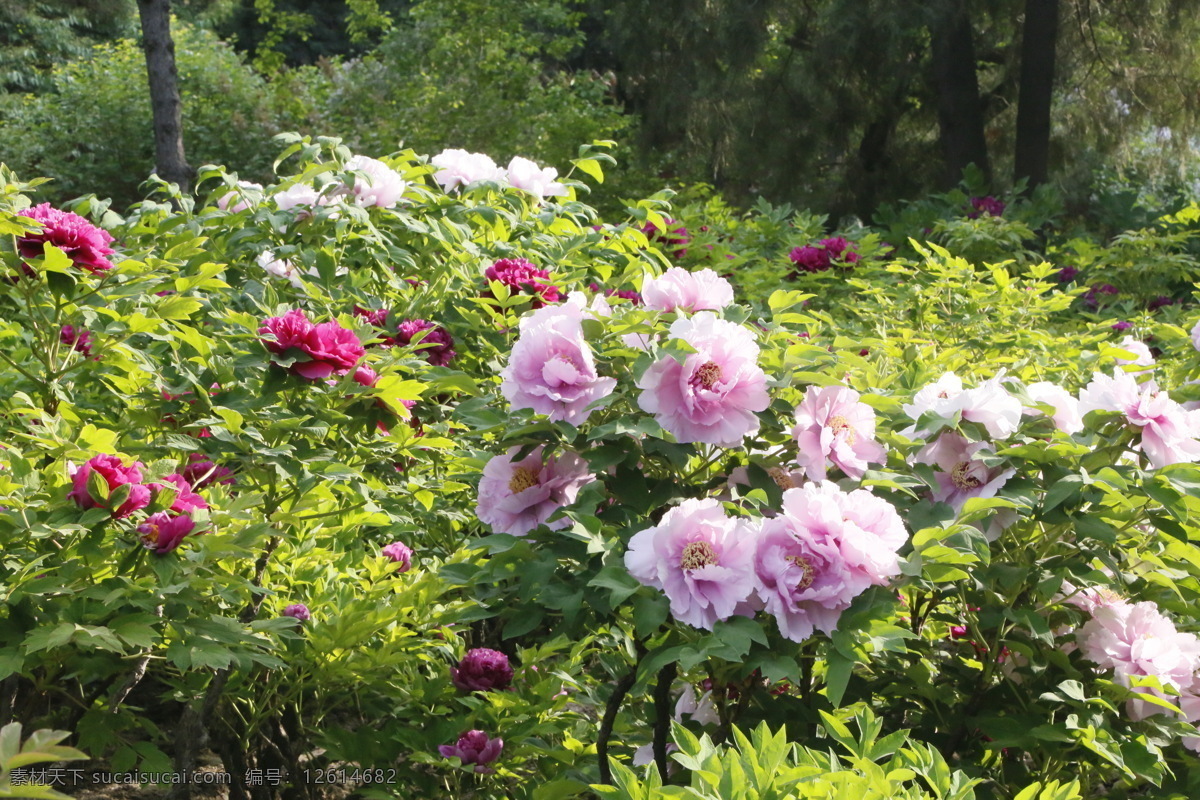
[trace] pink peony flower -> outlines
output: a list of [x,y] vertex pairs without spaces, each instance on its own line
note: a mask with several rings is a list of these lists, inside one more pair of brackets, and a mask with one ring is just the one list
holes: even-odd
[[69,347],[73,350],[79,352],[86,357],[90,355],[92,346],[92,335],[88,330],[81,328],[76,328],[71,325],[65,325],[61,328],[60,335],[60,342],[65,346]]
[[1191,328],[1190,337],[1194,347],[1194,349],[1200,351],[1200,322],[1198,322]]
[[1148,346],[1144,342],[1127,335],[1117,347],[1133,355],[1132,359],[1117,357],[1116,362],[1120,366],[1135,365],[1150,368],[1155,367],[1155,359]]
[[[1095,608],[1091,619],[1076,633],[1076,641],[1084,657],[1101,667],[1114,670],[1117,681],[1129,687],[1131,676],[1154,676],[1164,686],[1169,685],[1180,691],[1190,689],[1195,684],[1195,674],[1200,668],[1200,640],[1192,633],[1180,633],[1172,622],[1162,614],[1153,602],[1109,604]],[[1129,712],[1137,720],[1162,710],[1160,706],[1135,700],[1130,703]],[[1172,701],[1160,692],[1145,687],[1134,690],[1140,693],[1153,693]]]
[[352,196],[352,201],[355,205],[365,208],[370,207],[391,208],[397,205],[407,187],[407,182],[394,170],[382,161],[362,155],[355,155],[346,163],[346,171],[362,173],[354,179],[354,185],[341,190]]
[[863,489],[847,493],[831,482],[823,482],[785,491],[782,514],[762,522],[755,559],[756,589],[767,611],[776,617],[782,635],[794,641],[805,641],[816,629],[831,634],[841,614],[855,597],[873,585],[882,585],[901,572],[897,552],[907,540],[907,531],[892,505]]
[[[1052,418],[1057,428],[1066,434],[1071,435],[1083,429],[1082,414],[1080,413],[1078,400],[1064,389],[1050,382],[1037,382],[1027,386],[1026,391],[1030,398],[1036,402],[1046,404],[1054,408]],[[1041,411],[1035,408],[1025,407],[1024,412],[1031,415],[1041,415]]]
[[305,604],[299,603],[286,606],[282,611],[282,616],[292,617],[300,622],[305,622],[311,620],[311,612]]
[[[172,484],[177,493],[172,503],[170,510],[179,514],[189,514],[196,510],[206,509],[209,507],[206,501],[192,490],[191,484],[179,473],[166,476],[163,480],[167,483]],[[161,483],[154,482],[147,485],[156,494],[167,488]]]
[[[136,461],[125,467],[118,457],[108,454],[100,454],[88,460],[72,475],[73,488],[68,494],[80,508],[86,509],[101,507],[110,509],[114,518],[124,518],[149,505],[151,497],[150,488],[141,484],[143,463]],[[98,502],[88,492],[89,476],[94,472],[101,476],[106,484],[109,497],[104,503]],[[113,496],[121,486],[129,486],[128,493],[115,509],[111,508]]]
[[331,374],[345,374],[355,367],[366,351],[353,331],[343,328],[335,321],[313,325],[301,310],[292,310],[282,316],[267,319],[259,329],[259,333],[270,335],[273,339],[264,338],[263,342],[270,352],[283,355],[294,349],[309,359],[291,364],[291,372],[313,380],[326,378]]
[[231,484],[235,482],[232,470],[216,464],[200,453],[191,453],[188,458],[188,463],[181,468],[181,476],[196,489],[204,488],[215,483],[226,484]]
[[[538,268],[529,261],[522,259],[500,259],[485,270],[485,277],[490,281],[497,281],[507,286],[512,294],[531,294],[535,296],[531,304],[531,309],[539,309],[548,303],[556,303],[559,299],[558,287],[541,280],[550,278],[549,271]],[[493,296],[489,289],[483,296],[489,297]]]
[[313,207],[328,205],[334,201],[328,188],[319,192],[312,184],[298,183],[275,194],[274,199],[277,206],[280,210],[294,210],[298,211],[298,217],[311,216]]
[[[303,288],[300,271],[291,261],[277,258],[271,251],[263,251],[256,259],[256,264],[269,274],[278,278],[283,278],[289,281],[294,288]],[[310,270],[308,276],[315,276]]]
[[[805,472],[798,470],[790,470],[778,465],[771,466],[761,465],[781,491],[802,486],[806,480]],[[744,466],[739,466],[731,470],[727,479],[727,485],[731,490],[733,486],[741,486],[750,487],[750,482],[748,468]]]
[[1161,392],[1153,380],[1139,385],[1133,375],[1117,369],[1111,378],[1096,372],[1091,382],[1080,393],[1079,412],[1083,415],[1098,410],[1123,413],[1129,425],[1140,428],[1141,436],[1140,447],[1154,468],[1160,468],[1173,464],[1200,460],[1200,442],[1195,437],[1196,429],[1187,411],[1180,405]]
[[988,451],[988,444],[981,442],[972,443],[957,433],[945,432],[915,455],[915,462],[936,465],[941,471],[934,474],[939,486],[933,491],[933,501],[949,503],[956,511],[961,510],[967,500],[974,497],[993,498],[1016,471],[1012,469],[991,468],[975,457]]
[[550,530],[559,530],[568,526],[571,520],[562,518],[551,523],[546,522],[557,510],[574,502],[581,487],[595,480],[586,462],[573,452],[543,458],[543,446],[539,446],[521,460],[514,460],[521,448],[512,446],[504,455],[494,456],[485,466],[479,486],[479,498],[476,510],[478,518],[497,532],[522,537],[545,522]]
[[411,319],[399,323],[396,343],[403,346],[411,344],[414,338],[420,337],[417,350],[432,366],[447,366],[457,355],[453,348],[454,342],[452,336],[446,328],[422,319]]
[[503,749],[503,740],[499,738],[490,738],[481,730],[471,730],[461,735],[454,745],[440,745],[437,750],[445,758],[457,757],[463,765],[475,765],[474,772],[484,774],[495,772],[486,765],[497,761]]
[[144,547],[160,555],[173,551],[194,528],[194,522],[191,517],[185,514],[171,514],[167,512],[155,512],[136,528]]
[[795,410],[796,425],[792,431],[799,448],[797,462],[811,480],[824,481],[827,473],[827,460],[831,461],[849,477],[857,479],[862,477],[868,463],[883,464],[886,460],[886,451],[875,439],[875,412],[871,407],[859,401],[860,394],[846,387],[829,386],[825,387],[809,387],[801,404]]
[[644,279],[642,290],[642,299],[647,309],[663,311],[683,310],[693,312],[704,310],[719,310],[735,302],[733,288],[729,282],[714,271],[706,268],[693,273],[679,267],[671,267],[661,277]]
[[238,181],[235,188],[219,197],[216,202],[219,208],[230,213],[237,213],[248,209],[252,198],[261,195],[263,188],[262,184],[246,181]]
[[398,565],[396,572],[400,573],[404,573],[410,570],[412,562],[413,550],[402,542],[397,541],[383,547],[381,550],[382,555],[394,562]]
[[16,244],[18,252],[23,258],[35,258],[43,255],[47,244],[53,245],[65,253],[77,268],[96,274],[112,269],[114,265],[107,257],[116,253],[109,245],[114,239],[107,231],[94,225],[79,215],[54,208],[48,203],[44,203],[18,212],[19,216],[41,222],[41,230],[18,237]]
[[759,349],[749,331],[708,311],[674,321],[670,330],[671,337],[686,341],[697,352],[688,354],[682,365],[669,355],[652,364],[637,382],[640,393],[638,403],[643,410],[654,415],[660,425],[681,443],[700,442],[729,447],[739,447],[745,435],[758,431],[759,421],[755,413],[765,410],[769,403],[765,375],[757,364]]
[[718,500],[710,499],[688,499],[666,513],[657,526],[645,529],[634,535],[625,556],[625,564],[631,575],[643,584],[665,592],[673,617],[694,627],[711,630],[717,621],[750,611],[748,601],[755,584],[753,568],[755,531],[744,521],[727,517]]
[[563,420],[579,426],[590,414],[589,405],[613,392],[617,380],[598,375],[591,350],[584,337],[582,326],[584,310],[575,302],[543,308],[521,320],[519,337],[502,372],[501,392],[514,409],[528,408],[554,421]]
[[451,679],[454,686],[461,690],[470,692],[483,691],[495,691],[507,689],[512,682],[513,671],[508,658],[504,653],[486,648],[476,648],[468,651],[455,669],[451,668]]
[[507,177],[505,170],[498,167],[490,157],[484,154],[472,153],[459,149],[446,149],[431,159],[431,164],[439,169],[433,176],[434,181],[438,183],[446,193],[481,180],[496,181],[505,181]]
[[520,157],[514,157],[510,162],[507,168],[507,177],[510,184],[515,188],[525,191],[534,196],[539,205],[546,196],[568,196],[568,190],[564,185],[555,181],[558,173],[556,169],[551,167],[541,169],[533,161]]

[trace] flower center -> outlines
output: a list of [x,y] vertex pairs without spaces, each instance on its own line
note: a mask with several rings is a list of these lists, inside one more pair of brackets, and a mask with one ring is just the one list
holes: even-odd
[[844,438],[847,444],[853,445],[856,440],[856,432],[845,417],[841,415],[836,415],[828,420],[829,427],[833,430],[835,435],[845,433]]
[[520,466],[515,469],[508,485],[511,492],[516,494],[538,484],[538,472],[529,467],[524,466]]
[[695,376],[695,380],[706,389],[711,389],[722,376],[722,371],[720,366],[713,361],[709,361],[700,366],[696,371]]
[[706,566],[718,564],[717,555],[712,545],[705,541],[695,541],[686,545],[681,553],[680,565],[683,570],[694,570]]
[[159,538],[159,526],[149,522],[140,537],[143,544],[147,547],[156,546]]
[[780,467],[773,467],[766,470],[772,479],[781,490],[796,488],[796,484],[791,475],[788,471]]
[[960,462],[953,467],[951,474],[951,481],[958,489],[967,490],[978,488],[984,482],[970,472],[972,462]]
[[797,555],[788,556],[786,560],[798,567],[802,570],[802,575],[796,587],[801,590],[809,588],[812,585],[814,577],[814,567],[803,556]]

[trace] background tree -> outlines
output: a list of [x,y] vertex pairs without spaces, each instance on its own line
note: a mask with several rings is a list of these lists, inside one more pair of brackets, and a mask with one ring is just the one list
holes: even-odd
[[142,31],[153,120],[156,171],[161,179],[179,185],[183,191],[188,191],[194,174],[192,167],[187,163],[184,150],[182,112],[175,58],[175,50],[170,28],[171,16],[170,0],[137,0]]

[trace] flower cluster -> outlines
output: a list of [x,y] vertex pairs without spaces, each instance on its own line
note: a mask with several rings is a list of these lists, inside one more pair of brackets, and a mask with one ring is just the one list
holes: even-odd
[[1122,414],[1127,425],[1139,431],[1139,447],[1155,469],[1182,462],[1195,462],[1200,460],[1200,443],[1197,439],[1197,428],[1193,415],[1159,389],[1153,379],[1139,385],[1133,374],[1116,369],[1111,377],[1096,372],[1091,382],[1079,393],[1079,413],[1085,415],[1092,411],[1112,412]]
[[366,352],[354,332],[343,327],[334,320],[314,325],[301,310],[292,310],[281,316],[268,318],[259,329],[259,334],[264,334],[263,343],[271,353],[301,359],[292,362],[289,367],[293,373],[312,380],[327,378],[332,374],[345,374],[354,368]]
[[841,237],[821,239],[816,245],[808,245],[797,247],[790,251],[788,256],[794,265],[793,274],[823,272],[834,266],[848,268],[857,263],[860,257],[851,242]]
[[554,168],[540,168],[533,161],[520,157],[512,158],[506,169],[498,167],[488,155],[457,149],[446,149],[431,159],[430,163],[439,169],[433,174],[433,179],[447,192],[455,191],[480,181],[490,181],[508,185],[532,195],[539,204],[548,196],[565,196],[569,193],[564,185],[556,181],[558,171]]
[[1001,217],[1006,209],[1006,204],[994,197],[990,196],[975,196],[970,199],[971,211],[966,215],[970,219],[974,219],[978,218],[982,215],[986,215],[996,217]]
[[782,635],[801,642],[818,629],[831,634],[840,616],[854,598],[873,585],[882,585],[899,574],[898,550],[907,540],[907,532],[894,507],[864,489],[846,493],[834,484],[822,481],[784,492],[782,513],[757,523],[728,517],[716,499],[686,500],[666,513],[659,524],[633,536],[624,560],[631,575],[644,584],[665,592],[675,619],[705,630],[734,615],[752,615],[755,608],[763,608],[775,617]]

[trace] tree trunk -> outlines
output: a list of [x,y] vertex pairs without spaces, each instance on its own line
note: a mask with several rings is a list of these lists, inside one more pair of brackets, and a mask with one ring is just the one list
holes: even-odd
[[945,162],[945,183],[948,189],[961,179],[964,169],[972,164],[981,170],[990,183],[991,173],[984,130],[983,108],[979,92],[971,21],[965,0],[942,0],[937,5],[937,15],[930,27],[933,77],[937,100],[941,143]]
[[186,162],[182,134],[182,116],[174,47],[170,29],[170,0],[137,0],[143,37],[150,91],[155,143],[156,172],[161,179],[177,184],[184,193],[189,190],[194,171]]
[[1056,52],[1059,0],[1026,0],[1021,49],[1021,65],[1016,132],[1014,180],[1028,179],[1027,189],[1031,190],[1047,181],[1051,127],[1051,110]]

